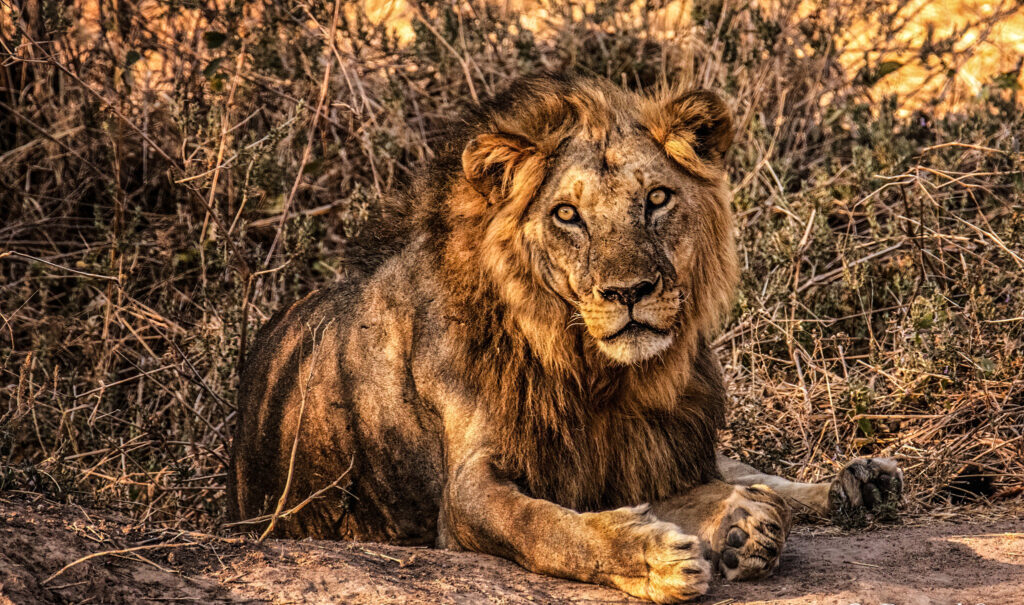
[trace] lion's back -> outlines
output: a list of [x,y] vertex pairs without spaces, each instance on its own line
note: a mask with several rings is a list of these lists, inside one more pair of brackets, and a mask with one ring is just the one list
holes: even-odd
[[418,259],[414,251],[401,253],[382,263],[371,277],[339,284],[313,293],[280,311],[259,332],[241,370],[229,494],[236,518],[247,519],[271,513],[288,484],[286,509],[330,485],[335,484],[280,526],[280,535],[419,543],[433,541],[440,495],[441,449],[433,414],[415,394],[409,367],[413,324],[420,296],[404,282]]

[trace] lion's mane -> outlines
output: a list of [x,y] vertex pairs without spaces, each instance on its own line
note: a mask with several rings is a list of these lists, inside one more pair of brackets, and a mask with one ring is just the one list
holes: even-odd
[[[367,274],[413,239],[427,240],[433,259],[440,264],[450,314],[465,327],[452,383],[468,382],[483,405],[497,437],[495,445],[502,470],[532,495],[583,511],[659,500],[716,476],[715,457],[716,432],[724,420],[724,391],[706,340],[730,302],[736,278],[732,224],[722,170],[714,154],[730,142],[709,140],[706,132],[681,131],[673,121],[688,116],[688,125],[721,118],[715,105],[690,99],[688,106],[665,111],[669,93],[651,99],[593,80],[545,76],[518,81],[507,94],[470,112],[441,146],[434,166],[403,195],[386,204],[348,251],[349,267]],[[691,294],[682,307],[675,344],[661,356],[632,366],[617,366],[601,355],[582,329],[573,326],[573,309],[535,278],[534,262],[517,228],[519,219],[548,174],[549,161],[568,137],[585,136],[599,141],[603,131],[626,119],[637,121],[679,165],[712,190],[714,203],[702,208],[696,244],[700,249],[691,279]],[[464,174],[465,154],[494,152],[469,143],[491,134],[515,142],[502,148],[513,157],[475,159],[500,161],[505,170]],[[473,185],[487,180],[499,193],[490,197]]]

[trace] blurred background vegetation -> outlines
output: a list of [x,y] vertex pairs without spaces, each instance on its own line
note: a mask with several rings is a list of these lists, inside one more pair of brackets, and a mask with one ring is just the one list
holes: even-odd
[[138,520],[205,530],[220,524],[238,357],[258,326],[283,304],[343,275],[338,253],[379,199],[430,163],[433,144],[459,110],[503,88],[515,76],[546,69],[604,76],[635,90],[676,83],[719,90],[733,107],[740,133],[729,158],[744,278],[732,318],[716,343],[734,395],[725,446],[749,462],[801,480],[827,479],[851,455],[896,455],[906,468],[913,510],[1020,496],[1024,482],[1024,121],[1021,98],[1024,10],[1014,1],[942,0],[734,1],[400,0],[335,3],[209,0],[0,0],[0,487],[124,511]]

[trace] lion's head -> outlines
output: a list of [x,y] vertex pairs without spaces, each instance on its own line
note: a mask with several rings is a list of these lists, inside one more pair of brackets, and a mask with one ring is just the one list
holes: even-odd
[[597,349],[614,362],[631,365],[662,354],[680,338],[703,330],[712,324],[730,300],[736,274],[731,219],[721,160],[733,137],[729,111],[717,95],[701,90],[652,98],[625,91],[603,80],[542,78],[523,81],[507,95],[481,112],[481,119],[461,153],[465,180],[485,203],[463,201],[456,214],[480,219],[485,262],[508,303],[524,310],[526,330],[562,315],[563,326],[581,320]]

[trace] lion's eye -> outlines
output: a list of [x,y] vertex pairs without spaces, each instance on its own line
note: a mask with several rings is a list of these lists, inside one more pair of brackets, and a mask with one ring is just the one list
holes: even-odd
[[671,195],[670,191],[664,188],[656,188],[648,193],[647,197],[647,201],[650,208],[659,208],[668,203]]
[[574,206],[566,204],[558,206],[554,211],[554,216],[560,221],[564,223],[576,223],[579,219],[579,214]]

